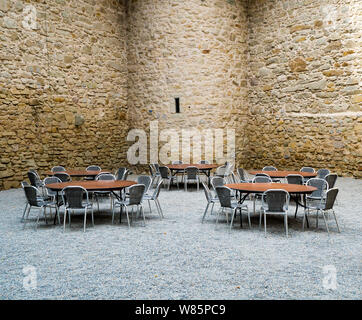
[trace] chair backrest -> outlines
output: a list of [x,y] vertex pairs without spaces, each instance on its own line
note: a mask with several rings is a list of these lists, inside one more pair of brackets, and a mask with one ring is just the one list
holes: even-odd
[[149,167],[149,171],[151,176],[154,177],[155,173],[155,169],[153,165],[154,164],[149,164],[148,167]]
[[222,166],[220,166],[216,169],[215,174],[216,175],[221,176],[225,176],[227,169],[228,168],[224,165]]
[[23,188],[28,202],[31,206],[39,206],[38,201],[39,196],[40,194],[38,190],[35,186],[27,185],[26,184]]
[[239,183],[239,180],[236,176],[232,170],[231,173],[231,179],[233,183]]
[[117,169],[116,173],[115,171],[116,180],[125,180],[124,177],[124,175],[127,169],[124,167],[120,167],[122,168]]
[[184,163],[180,160],[175,160],[177,161],[172,161],[172,164],[182,164]]
[[225,176],[226,176],[230,175],[232,171],[233,165],[231,162],[226,162],[225,166],[226,164]]
[[68,174],[64,172],[57,172],[53,175],[58,178],[63,182],[67,182],[71,181],[71,179],[69,175],[70,174]]
[[137,177],[137,183],[140,184],[144,184],[145,186],[145,193],[147,193],[148,192],[151,185],[152,179],[150,176],[144,175],[142,175]]
[[242,168],[237,168],[237,173],[239,177],[240,181],[240,182],[244,182],[247,181],[247,180],[244,169]]
[[330,175],[330,170],[326,169],[319,169],[317,172],[317,178],[324,179],[329,173]]
[[211,163],[207,160],[201,160],[197,163],[202,164],[208,164]]
[[218,186],[220,187],[216,187],[216,191],[218,198],[220,202],[220,206],[226,208],[231,208],[231,189],[227,188],[229,187],[221,186],[223,187]]
[[333,173],[329,174],[325,177],[325,179],[328,183],[328,185],[329,189],[330,189],[334,188],[338,175]]
[[145,185],[143,184],[137,184],[129,187],[129,204],[132,205],[137,205],[141,204],[145,189]]
[[254,176],[258,176],[269,177],[270,179],[270,176],[266,173],[258,173]]
[[309,196],[311,197],[322,198],[326,190],[327,192],[328,188],[328,183],[326,180],[318,178],[312,178],[307,181],[306,185],[312,186],[317,188],[317,190],[313,191]]
[[266,166],[261,170],[264,171],[278,171],[276,170],[278,169],[273,166]]
[[33,171],[28,171],[28,173],[27,174],[31,185],[35,187],[36,187],[41,180],[40,179],[38,175]]
[[302,172],[309,172],[314,173],[315,171],[315,169],[311,167],[303,167],[299,170]]
[[303,176],[298,174],[290,174],[286,177],[288,184],[292,184],[303,185]]
[[271,183],[273,182],[271,178],[269,176],[265,175],[259,175],[255,177],[254,177],[252,181],[252,183]]
[[189,179],[197,179],[199,172],[198,168],[194,166],[188,166],[185,170],[185,172],[188,180]]
[[154,163],[153,165],[155,169],[156,173],[160,173],[159,169],[160,167],[158,163]]
[[29,183],[25,181],[21,182],[21,187],[24,188],[25,186],[29,186]]
[[62,193],[63,202],[67,208],[76,209],[84,208],[83,201],[84,193],[86,196],[86,200],[88,204],[89,200],[88,193],[86,189],[80,186],[71,186],[63,188],[61,195]]
[[40,180],[40,177],[38,173],[35,169],[29,169],[29,172],[32,172],[36,174],[39,178]]
[[203,182],[200,183],[202,183],[205,195],[206,198],[208,202],[211,202],[212,196],[211,192],[207,185]]
[[95,180],[108,180],[113,181],[111,180],[116,180],[116,178],[113,174],[109,173],[102,173],[98,174],[95,178]]
[[[49,184],[57,183],[61,183],[62,181],[57,177],[54,176],[50,177],[46,177],[44,180],[44,185],[47,186]],[[47,194],[52,196],[57,194],[57,192],[52,190],[48,188],[46,188],[46,190]]]
[[55,166],[50,170],[53,172],[63,172],[67,170],[62,166]]
[[268,211],[271,212],[283,212],[288,210],[290,196],[288,192],[286,190],[280,189],[270,189],[266,191],[265,191],[262,196],[262,207]]
[[161,176],[161,178],[163,178],[168,179],[169,177],[169,168],[165,166],[159,166],[159,172]]
[[163,182],[161,179],[158,183],[158,185],[156,187],[152,196],[153,199],[157,199],[160,193],[161,187],[163,183]]
[[86,170],[87,171],[101,171],[101,167],[96,165],[91,165],[87,167]]
[[225,182],[224,178],[220,177],[213,177],[211,180],[211,185],[215,192],[216,192],[216,187],[223,186],[224,186]]
[[130,175],[130,171],[131,170],[127,169],[124,174],[123,176],[123,180],[127,180],[129,173]]
[[324,209],[327,210],[333,209],[334,204],[339,190],[338,188],[330,188],[326,193],[326,200]]

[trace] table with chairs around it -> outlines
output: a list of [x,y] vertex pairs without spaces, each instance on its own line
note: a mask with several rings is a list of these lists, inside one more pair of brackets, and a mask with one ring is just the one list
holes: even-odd
[[[121,224],[121,215],[125,213],[129,228],[133,219],[134,208],[136,208],[136,216],[141,215],[145,226],[145,216],[142,202],[147,200],[150,212],[152,212],[151,201],[155,204],[160,219],[164,218],[163,210],[158,199],[162,185],[169,190],[174,181],[179,188],[179,182],[183,183],[186,192],[190,182],[196,182],[197,192],[202,184],[207,203],[201,222],[203,223],[211,205],[211,215],[216,204],[220,205],[216,217],[215,227],[219,224],[220,214],[225,215],[227,224],[231,230],[238,211],[240,215],[240,227],[242,227],[242,213],[247,215],[249,227],[251,228],[251,220],[250,213],[257,214],[256,205],[259,204],[259,229],[264,222],[264,232],[266,236],[266,215],[284,215],[285,234],[288,238],[288,216],[289,204],[292,199],[295,203],[295,213],[293,217],[297,218],[298,207],[304,208],[302,227],[303,231],[305,223],[309,228],[309,218],[312,212],[316,212],[316,227],[318,228],[318,214],[322,216],[329,235],[328,213],[332,212],[338,232],[340,231],[335,212],[333,208],[336,201],[338,190],[335,185],[338,176],[327,169],[321,169],[317,171],[311,167],[302,167],[300,171],[290,170],[279,170],[273,166],[267,166],[260,170],[247,171],[242,168],[237,168],[234,172],[232,163],[228,162],[220,166],[203,160],[195,164],[185,164],[180,161],[176,161],[166,166],[162,166],[157,163],[149,164],[150,176],[144,175],[138,176],[137,181],[127,180],[130,170],[124,167],[118,169],[113,173],[103,170],[98,166],[90,166],[83,170],[67,170],[61,166],[53,167],[45,179],[41,180],[36,170],[29,170],[28,175],[31,184],[24,181],[22,185],[27,199],[27,203],[23,213],[24,228],[31,208],[36,206],[39,210],[36,225],[37,227],[42,210],[47,223],[46,208],[55,209],[54,224],[60,223],[59,207],[64,206],[63,225],[64,231],[66,226],[66,220],[71,221],[71,214],[80,209],[84,211],[84,232],[86,228],[87,213],[91,214],[92,223],[94,226],[94,211],[93,207],[96,201],[99,213],[99,198],[106,196],[110,198],[110,206],[112,214],[112,225],[115,219],[116,208],[119,208],[119,218]],[[249,210],[246,200],[252,201],[253,211]],[[84,179],[72,182],[72,177]],[[201,173],[207,178],[204,182]],[[210,172],[215,169],[213,176]],[[131,216],[129,211],[131,206]]]
[[[84,210],[84,232],[86,229],[86,224],[87,214],[91,214],[92,223],[94,226],[94,213],[93,206],[96,201],[99,213],[99,198],[102,196],[109,196],[111,201],[112,225],[114,222],[115,213],[115,208],[120,207],[120,223],[123,210],[125,211],[127,217],[128,227],[130,227],[129,210],[130,206],[132,210],[132,220],[134,208],[136,208],[136,215],[141,214],[145,223],[145,218],[142,203],[143,199],[147,201],[151,212],[151,200],[155,203],[157,211],[161,219],[163,218],[163,212],[158,197],[162,183],[164,182],[160,181],[154,190],[151,190],[151,177],[147,176],[139,176],[136,181],[127,180],[130,170],[126,168],[118,168],[114,175],[108,171],[103,171],[98,167],[93,166],[89,167],[85,170],[66,170],[64,167],[58,166],[47,172],[48,176],[43,180],[41,180],[36,170],[29,170],[28,175],[30,184],[25,181],[21,184],[24,190],[27,201],[22,218],[25,227],[31,208],[35,207],[39,209],[36,224],[36,229],[42,212],[47,224],[47,219],[46,208],[55,209],[54,224],[58,221],[60,225],[60,219],[59,208],[64,205],[64,217],[63,224],[65,229],[67,217],[70,225],[71,215],[76,210]],[[84,177],[84,180],[72,181],[71,177]],[[92,179],[85,179],[90,176]]]

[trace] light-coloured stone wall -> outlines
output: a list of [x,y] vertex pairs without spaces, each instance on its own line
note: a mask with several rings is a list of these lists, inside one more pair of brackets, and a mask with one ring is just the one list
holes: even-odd
[[249,41],[248,67],[249,103],[250,104],[248,145],[250,152],[247,167],[252,168],[261,168],[266,165],[274,165],[278,167],[298,169],[303,166],[324,167],[340,174],[362,177],[362,92],[361,88],[362,62],[361,58],[362,38],[362,2],[357,0],[331,1],[300,0],[271,1],[251,0],[247,3],[249,24],[248,33]]
[[[90,164],[98,164],[106,169],[112,169],[126,164],[124,143],[128,128],[125,119],[127,111],[127,88],[126,19],[123,1],[100,0],[67,1],[63,0],[31,1],[0,0],[0,189],[14,187],[19,187],[19,182],[26,178],[27,169],[36,168],[42,175],[54,165],[62,165],[72,168],[84,168]],[[24,11],[30,4],[36,9],[36,28],[28,30],[23,26],[24,19],[30,11]]]
[[[184,129],[221,129],[232,128],[236,130],[236,165],[248,168],[259,168],[271,164],[281,168],[298,169],[303,166],[326,167],[342,175],[362,176],[362,158],[361,23],[362,1],[270,0],[100,0],[56,0],[40,1],[0,0],[0,189],[18,187],[29,168],[36,168],[42,174],[56,164],[79,169],[94,163],[110,170],[127,164],[126,151],[133,142],[125,142],[129,128],[149,129],[150,121],[158,121],[159,129],[175,129],[179,133]],[[36,10],[37,28],[28,30],[23,24],[29,11],[23,12],[31,4]],[[174,114],[174,97],[181,98],[181,114]]]
[[[129,83],[128,106],[130,125],[134,128],[143,128],[148,129],[150,121],[158,121],[159,130],[174,128],[180,134],[182,129],[196,128],[200,130],[217,128],[224,130],[226,147],[226,128],[235,128],[238,153],[243,155],[244,149],[245,126],[247,119],[247,83],[246,78],[247,26],[246,5],[244,1],[209,0],[205,1],[149,0],[129,0],[128,5],[128,55]],[[175,97],[179,97],[181,102],[181,113],[175,114]]]

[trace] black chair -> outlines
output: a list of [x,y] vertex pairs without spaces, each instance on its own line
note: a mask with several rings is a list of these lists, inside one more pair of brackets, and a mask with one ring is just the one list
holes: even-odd
[[121,210],[122,207],[126,208],[125,209],[126,214],[127,218],[128,226],[130,229],[130,221],[128,211],[128,207],[132,207],[132,216],[131,216],[133,219],[133,209],[135,205],[137,208],[137,214],[141,212],[143,216],[144,225],[145,227],[145,219],[144,212],[142,204],[143,196],[144,198],[145,185],[141,184],[137,184],[130,187],[129,188],[129,195],[125,200],[117,201],[114,202],[113,210],[112,215],[112,225],[114,221],[115,208],[119,206]]
[[259,224],[259,228],[261,227],[262,213],[264,217],[264,232],[266,238],[266,214],[280,214],[284,215],[284,220],[286,235],[288,238],[288,209],[290,196],[288,192],[282,189],[269,189],[263,193],[262,198],[262,204],[260,212]]
[[58,172],[53,175],[58,178],[63,182],[70,182],[71,180],[71,179],[70,175],[65,172]]
[[[87,171],[101,171],[101,167],[97,165],[91,165],[87,167],[86,170]],[[83,180],[91,181],[95,179],[95,177],[93,176],[87,176],[83,178],[85,179]]]
[[[240,218],[242,222],[242,211],[245,210],[248,216],[249,228],[251,228],[251,224],[250,215],[247,204],[241,204],[232,200],[232,196],[231,195],[232,193],[230,188],[224,186],[222,187],[216,187],[216,193],[217,193],[220,204],[220,208],[217,215],[215,228],[217,226],[220,212],[224,213],[225,208],[226,210],[231,209],[232,213],[230,225],[230,230],[231,230],[236,212],[238,209],[240,212]],[[226,212],[227,224],[228,222],[228,213]]]
[[37,229],[41,213],[43,212],[46,223],[47,224],[46,208],[49,207],[54,207],[58,215],[58,220],[59,218],[58,209],[55,202],[51,200],[44,199],[44,198],[36,187],[27,185],[23,185],[23,187],[28,204],[27,209],[26,216],[24,220],[24,228],[25,230],[26,223],[30,212],[33,207],[35,207],[39,209],[36,223],[36,229]]
[[67,170],[62,166],[55,166],[50,170],[53,172],[63,172]]
[[338,232],[340,232],[339,226],[337,220],[335,212],[333,208],[337,196],[339,191],[338,188],[331,188],[333,189],[329,189],[326,193],[325,201],[324,202],[322,201],[319,203],[313,208],[309,208],[305,213],[303,221],[303,229],[304,231],[304,227],[306,216],[310,214],[310,211],[315,211],[316,213],[316,226],[318,229],[318,213],[321,212],[323,217],[324,221],[328,234],[329,234],[328,222],[326,219],[325,214],[329,212],[330,211],[332,211],[336,224]]
[[328,184],[328,188],[330,189],[334,188],[336,181],[338,177],[338,175],[333,173],[331,173],[326,176],[325,177],[324,179],[326,180]]
[[199,186],[200,180],[198,167],[190,166],[185,169],[184,184],[185,191],[187,191],[187,186],[189,181],[196,181],[197,185],[197,191],[199,191]]
[[[87,209],[91,209],[92,224],[94,228],[94,223],[93,204],[89,200],[88,193],[86,189],[80,186],[71,186],[65,187],[62,191],[62,196],[65,209],[64,216],[64,231],[65,231],[67,212],[69,217],[69,228],[71,225],[71,213],[77,210],[84,210],[84,225],[83,230],[85,233],[86,227]],[[83,200],[85,197],[85,201]]]
[[127,168],[126,167],[122,167],[118,169],[117,169],[115,173],[116,180],[125,180],[124,177],[125,173],[127,170]]
[[[167,182],[168,186],[168,191],[170,188],[170,186],[172,182],[175,177],[176,176],[172,176],[170,171],[168,167],[164,166],[159,166],[159,170],[162,181]],[[176,179],[177,188],[179,188],[178,180]]]

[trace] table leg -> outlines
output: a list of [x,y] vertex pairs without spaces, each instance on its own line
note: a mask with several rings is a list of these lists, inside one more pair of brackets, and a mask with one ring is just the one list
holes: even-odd
[[[246,193],[244,197],[242,197],[242,192],[238,190],[238,194],[240,195],[239,198],[239,204],[243,204],[243,203],[249,194],[250,193]],[[240,207],[240,226],[242,229],[242,211]]]
[[[295,219],[297,217],[298,207],[299,203],[298,205],[298,201],[296,201],[296,205],[295,214]],[[298,196],[297,195],[297,197],[298,197]]]
[[[296,202],[296,208],[295,215],[297,212],[297,210],[299,206],[305,207],[304,208],[305,211],[307,207],[306,204],[306,194],[303,194],[302,197],[302,202],[304,203],[300,203],[298,200],[298,194],[297,194],[293,196],[291,194],[291,198]],[[307,226],[309,229],[309,223],[307,215],[306,218]]]
[[58,195],[58,191],[56,191],[56,206],[58,207],[58,211],[57,209],[55,215],[53,224],[56,225],[57,216],[59,213],[59,202],[58,198],[59,199]]
[[[307,203],[306,198],[306,194],[303,195],[304,210],[306,210],[307,205],[305,204]],[[309,224],[308,217],[306,214],[306,218],[307,228],[309,228]]]

